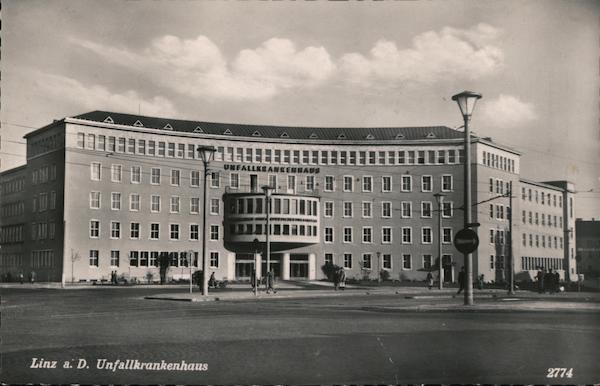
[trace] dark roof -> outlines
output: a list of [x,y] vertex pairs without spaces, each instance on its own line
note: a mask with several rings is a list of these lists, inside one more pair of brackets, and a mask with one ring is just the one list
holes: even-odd
[[105,123],[109,116],[114,124],[130,126],[135,126],[147,128],[171,130],[164,128],[168,125],[176,132],[198,132],[213,135],[264,138],[306,139],[323,140],[347,140],[351,141],[362,140],[414,140],[437,139],[455,139],[462,138],[464,134],[445,126],[417,127],[306,127],[237,124],[220,123],[172,119],[119,113],[103,111],[93,111],[72,117],[78,119]]

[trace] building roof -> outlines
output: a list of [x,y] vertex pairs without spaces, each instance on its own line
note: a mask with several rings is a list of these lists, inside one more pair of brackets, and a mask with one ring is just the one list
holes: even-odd
[[463,133],[445,126],[409,127],[307,127],[237,124],[194,121],[144,116],[96,110],[72,117],[76,119],[96,122],[181,132],[240,137],[293,139],[302,140],[310,139],[315,140],[362,141],[377,140],[397,140],[458,139],[464,137]]
[[554,190],[563,192],[565,190],[564,189],[558,186],[549,184],[546,182],[541,182],[530,180],[522,177],[518,180],[522,183],[533,185],[540,187]]

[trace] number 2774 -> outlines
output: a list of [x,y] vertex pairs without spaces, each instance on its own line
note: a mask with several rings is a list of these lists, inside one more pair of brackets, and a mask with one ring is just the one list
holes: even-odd
[[548,372],[546,376],[548,378],[572,378],[573,376],[573,369],[571,368],[548,368],[547,370]]

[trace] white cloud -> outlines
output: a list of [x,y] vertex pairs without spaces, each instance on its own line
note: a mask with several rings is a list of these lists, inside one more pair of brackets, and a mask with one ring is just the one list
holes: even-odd
[[446,27],[439,32],[429,31],[416,36],[413,40],[412,47],[401,49],[393,42],[383,39],[375,43],[368,56],[357,53],[350,53],[343,56],[340,60],[340,66],[343,73],[347,76],[349,81],[359,85],[370,86],[374,84],[389,84],[389,82],[407,82],[429,84],[448,78],[461,79],[476,79],[493,73],[499,70],[503,63],[503,51],[493,44],[501,32],[497,29],[487,24],[480,24],[468,30]]
[[64,101],[87,110],[97,110],[102,109],[125,112],[138,112],[138,107],[143,114],[165,116],[175,116],[177,111],[173,104],[167,99],[161,96],[156,96],[146,100],[135,91],[131,90],[121,93],[113,93],[103,86],[97,85],[86,85],[74,79],[64,76],[39,72],[32,74],[37,87],[41,93],[50,97],[59,98]]
[[169,88],[187,96],[213,98],[236,99],[263,99],[272,97],[286,89],[313,87],[320,85],[334,73],[335,66],[326,50],[322,47],[307,47],[299,51],[291,40],[274,38],[266,41],[256,49],[242,49],[232,62],[228,63],[217,46],[204,35],[191,40],[168,35],[154,40],[148,48],[139,53],[134,53],[123,49],[108,47],[93,42],[71,39],[72,42],[91,51],[113,63],[144,72],[162,86]]
[[536,120],[538,117],[535,111],[533,104],[521,101],[518,97],[502,94],[500,94],[498,98],[487,101],[481,100],[481,111],[485,123],[493,126],[511,128],[529,122]]

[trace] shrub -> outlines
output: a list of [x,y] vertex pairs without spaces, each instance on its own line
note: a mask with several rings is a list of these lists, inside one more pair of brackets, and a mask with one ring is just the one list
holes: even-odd
[[328,280],[333,281],[335,271],[336,273],[340,268],[340,267],[334,264],[330,263],[325,263],[325,264],[321,266],[322,271],[326,276]]
[[382,269],[380,272],[380,277],[382,281],[386,281],[389,280],[390,276],[390,275],[389,271]]

